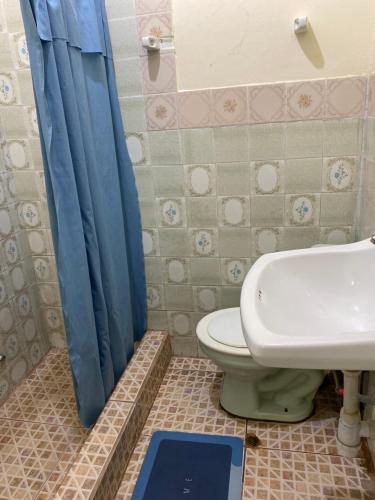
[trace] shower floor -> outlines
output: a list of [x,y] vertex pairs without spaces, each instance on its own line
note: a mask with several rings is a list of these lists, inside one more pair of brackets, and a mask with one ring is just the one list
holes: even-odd
[[58,488],[80,449],[89,431],[81,426],[78,420],[67,353],[63,350],[51,350],[42,361],[14,391],[0,408],[0,499],[40,499],[53,498]]
[[152,433],[158,430],[167,430],[239,436],[244,439],[247,433],[257,434],[261,444],[256,448],[245,448],[242,500],[276,500],[375,499],[375,483],[366,470],[363,458],[347,459],[338,454],[336,446],[336,432],[340,405],[340,401],[330,385],[324,385],[317,396],[315,414],[305,422],[294,424],[270,423],[247,420],[231,416],[220,407],[219,396],[223,374],[209,360],[189,358],[173,357],[171,361],[142,432],[126,470],[115,500],[130,500]]

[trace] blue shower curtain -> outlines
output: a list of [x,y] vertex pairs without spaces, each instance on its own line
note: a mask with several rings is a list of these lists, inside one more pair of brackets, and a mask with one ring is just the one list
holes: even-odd
[[34,91],[38,115],[49,208],[70,359],[79,414],[82,425],[89,426],[96,420],[133,352],[134,341],[142,337],[146,324],[146,296],[140,216],[134,177],[125,141],[116,88],[110,41],[103,0],[21,0],[21,4],[30,57]]

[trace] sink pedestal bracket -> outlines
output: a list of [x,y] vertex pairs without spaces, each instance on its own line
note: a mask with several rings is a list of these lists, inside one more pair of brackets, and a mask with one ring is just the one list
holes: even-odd
[[346,457],[355,458],[358,454],[360,449],[361,429],[361,417],[359,409],[359,383],[361,371],[343,371],[344,377],[344,393],[343,406],[341,410],[338,428],[337,443],[337,447],[340,454]]

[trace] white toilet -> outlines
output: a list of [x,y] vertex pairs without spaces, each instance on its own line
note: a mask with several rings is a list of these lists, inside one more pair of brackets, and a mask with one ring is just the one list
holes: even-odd
[[324,370],[308,370],[264,367],[255,362],[245,342],[242,331],[240,312],[240,307],[219,310],[209,314],[200,320],[196,330],[201,350],[224,371],[224,379],[220,399],[221,405],[230,413],[243,417],[264,420],[295,422],[306,418],[313,412],[313,402],[316,392],[324,378]]

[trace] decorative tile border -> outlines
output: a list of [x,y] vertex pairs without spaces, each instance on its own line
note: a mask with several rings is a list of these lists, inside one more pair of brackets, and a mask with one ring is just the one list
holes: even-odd
[[166,332],[155,332],[151,331],[146,334],[95,425],[91,431],[57,493],[56,498],[63,499],[85,499],[92,498],[105,500],[114,496],[120,484],[124,472],[147,417],[165,373],[171,357],[171,346]]
[[[146,97],[146,110],[148,130],[184,129],[208,127],[219,127],[231,125],[296,121],[342,118],[364,117],[365,107],[367,89],[367,82],[370,77],[370,100],[369,113],[375,108],[373,104],[373,76],[349,77],[274,84],[229,87],[175,92],[174,88],[176,79],[170,76],[171,68],[175,68],[174,55],[168,54],[169,60],[167,69],[161,65],[152,83],[146,73],[145,82],[146,94],[153,91],[154,95]],[[148,68],[152,67],[152,56],[149,56]],[[169,88],[173,88],[173,92],[168,94]],[[142,62],[146,68],[146,62]]]

